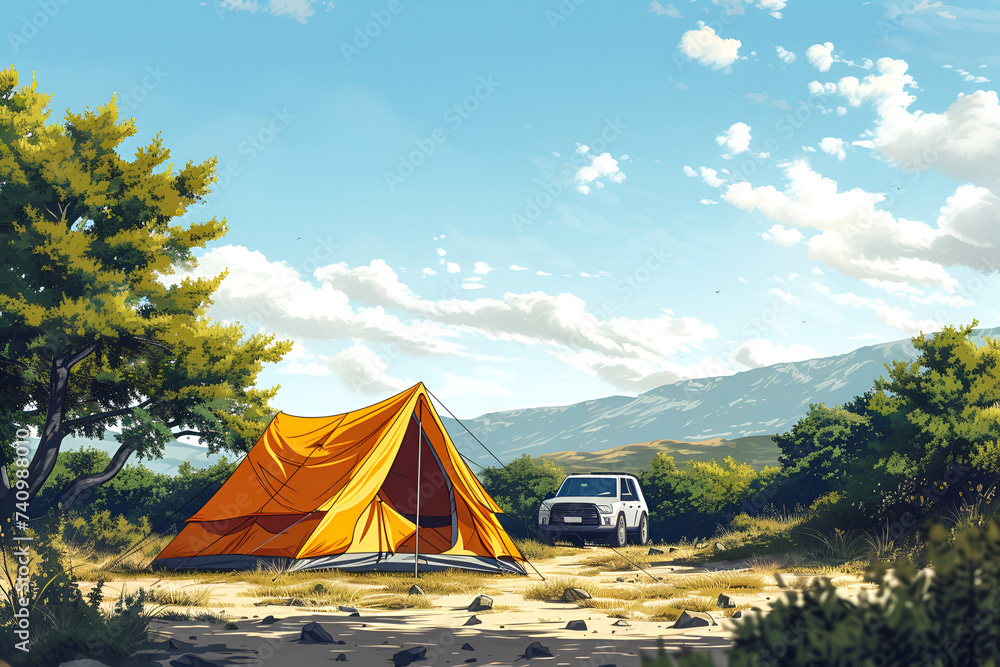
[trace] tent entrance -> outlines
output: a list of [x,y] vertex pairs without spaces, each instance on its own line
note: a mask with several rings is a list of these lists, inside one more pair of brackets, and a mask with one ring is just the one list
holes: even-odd
[[[458,530],[453,487],[425,431],[418,437],[418,421],[412,417],[397,454],[379,493],[381,499],[410,522],[417,523],[417,499],[418,441],[420,449],[421,468],[420,477],[420,513],[419,520],[421,544],[420,553],[442,553],[456,544]],[[405,541],[396,549],[396,553],[413,553],[415,549],[415,534]]]

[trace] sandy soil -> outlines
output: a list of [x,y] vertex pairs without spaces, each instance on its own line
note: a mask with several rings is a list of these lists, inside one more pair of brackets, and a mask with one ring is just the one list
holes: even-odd
[[[675,630],[671,621],[627,620],[628,626],[614,625],[617,620],[596,609],[578,608],[575,603],[525,601],[519,592],[540,579],[535,573],[527,577],[511,577],[500,580],[501,593],[492,595],[495,606],[511,606],[510,610],[475,614],[483,623],[469,627],[463,624],[474,614],[466,610],[474,595],[432,596],[435,608],[392,611],[361,609],[357,618],[342,611],[280,605],[254,606],[255,599],[239,596],[249,585],[170,580],[170,585],[181,586],[188,584],[212,587],[211,603],[203,609],[226,612],[239,629],[203,623],[155,620],[149,627],[160,648],[157,664],[165,667],[182,655],[192,654],[221,665],[276,665],[282,667],[328,665],[342,654],[348,663],[364,665],[391,665],[394,652],[416,646],[426,647],[426,659],[413,665],[556,665],[598,667],[603,665],[640,666],[640,653],[655,654],[659,640],[670,651],[690,647],[710,653],[718,665],[725,665],[724,651],[731,642],[733,622],[716,613],[717,626]],[[745,562],[714,562],[698,569],[665,562],[646,568],[656,577],[745,568]],[[574,576],[581,569],[580,562],[592,553],[579,554],[534,563],[545,577]],[[738,604],[750,603],[765,613],[782,592],[776,585],[758,594],[729,595]],[[306,644],[299,642],[301,628],[310,621],[317,621],[339,644]],[[553,657],[526,660],[522,657],[527,646],[536,640],[551,651]],[[652,580],[641,572],[607,572],[595,578],[612,583],[616,577],[647,582]],[[107,583],[109,597],[124,584],[131,590],[153,584],[155,579]],[[586,631],[565,629],[570,620],[585,620]],[[269,615],[275,616],[275,623],[263,626],[260,620]],[[860,586],[841,590],[844,595],[855,595]],[[473,650],[461,649],[467,643]]]

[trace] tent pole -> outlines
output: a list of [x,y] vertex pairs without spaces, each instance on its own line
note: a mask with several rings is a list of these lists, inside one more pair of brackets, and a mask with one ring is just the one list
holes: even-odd
[[419,540],[420,501],[421,481],[421,465],[422,443],[422,427],[418,409],[418,414],[417,418],[418,424],[418,457],[417,480],[416,515],[416,533],[414,563],[414,579],[418,578]]

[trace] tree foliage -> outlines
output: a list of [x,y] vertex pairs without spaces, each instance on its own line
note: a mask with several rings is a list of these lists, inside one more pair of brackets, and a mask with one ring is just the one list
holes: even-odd
[[549,460],[523,455],[500,468],[490,467],[480,472],[478,476],[485,488],[507,514],[533,529],[536,524],[539,505],[548,493],[556,491],[565,477],[564,469]]
[[[193,252],[225,234],[226,221],[214,219],[182,225],[177,222],[207,193],[214,180],[215,159],[174,168],[159,135],[127,159],[118,152],[122,144],[137,134],[133,120],[120,118],[115,101],[82,113],[67,112],[62,122],[50,122],[49,95],[39,92],[35,83],[20,87],[13,66],[0,75],[0,339],[0,410],[21,426],[38,426],[41,440],[28,466],[29,493],[33,498],[41,489],[58,462],[62,439],[69,434],[101,436],[109,425],[121,424],[120,449],[104,471],[74,481],[59,499],[69,505],[80,492],[114,478],[134,451],[142,459],[162,456],[164,443],[183,433],[196,435],[213,450],[240,451],[251,445],[274,412],[267,406],[277,389],[256,389],[256,378],[265,363],[278,361],[291,345],[265,335],[245,335],[239,326],[213,323],[205,313],[223,277],[175,280],[175,271],[195,265]],[[0,503],[8,515],[13,494],[6,484],[0,485]],[[7,461],[11,434],[5,432]]]

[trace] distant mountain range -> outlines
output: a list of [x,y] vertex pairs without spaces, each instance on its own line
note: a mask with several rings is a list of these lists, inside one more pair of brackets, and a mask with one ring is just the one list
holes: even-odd
[[[687,380],[659,387],[634,397],[612,396],[565,406],[530,408],[496,412],[461,421],[504,463],[523,454],[545,455],[571,470],[591,469],[594,465],[614,465],[621,469],[644,468],[658,451],[667,451],[680,460],[721,459],[731,454],[758,467],[775,462],[778,449],[769,444],[767,436],[788,430],[815,402],[839,406],[870,389],[875,378],[885,374],[885,364],[918,357],[909,339],[859,348],[846,354],[798,362],[784,363],[745,371],[729,376]],[[206,467],[221,457],[208,455],[204,447],[174,441],[166,446],[164,459],[142,463],[157,472],[174,473],[181,461],[190,460],[195,467]],[[461,452],[483,466],[498,464],[452,417],[441,417]],[[67,437],[62,449],[93,446],[112,454],[118,447],[110,430],[101,441]],[[977,330],[975,338],[981,345],[983,336],[1000,337],[1000,328]]]
[[[784,363],[745,371],[729,376],[687,380],[657,388],[634,397],[612,396],[565,406],[531,408],[491,413],[461,422],[498,457],[506,462],[523,454],[535,456],[564,452],[591,452],[664,439],[699,441],[714,439],[730,440],[785,432],[807,412],[810,404],[840,405],[869,390],[877,377],[886,375],[885,363],[916,359],[917,353],[908,339],[863,347],[846,354],[798,362]],[[497,464],[454,419],[443,418],[446,426],[463,453],[483,465]],[[1000,328],[977,330],[975,338],[981,345],[983,336],[1000,337]]]

